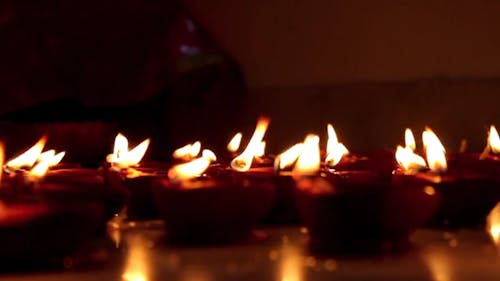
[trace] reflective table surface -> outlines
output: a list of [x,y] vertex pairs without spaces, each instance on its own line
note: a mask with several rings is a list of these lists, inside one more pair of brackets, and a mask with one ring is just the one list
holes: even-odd
[[236,245],[194,247],[169,245],[163,241],[164,235],[162,227],[137,227],[124,230],[113,229],[110,234],[115,245],[106,251],[102,263],[95,266],[80,267],[76,266],[65,270],[47,270],[19,273],[4,273],[0,275],[0,280],[16,281],[41,280],[107,280],[147,281],[156,280],[208,281],[221,280],[271,280],[290,281],[313,280],[433,280],[437,281],[460,280],[500,280],[500,252],[487,231],[481,230],[465,230],[451,233],[435,230],[420,230],[410,237],[413,247],[404,253],[390,254],[319,257],[309,253],[307,246],[307,230],[297,226],[288,227],[266,227],[256,232],[252,241]]

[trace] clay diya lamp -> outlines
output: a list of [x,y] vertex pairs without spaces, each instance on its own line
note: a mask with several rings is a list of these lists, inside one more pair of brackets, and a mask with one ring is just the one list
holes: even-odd
[[[487,173],[500,176],[500,138],[496,129],[495,126],[491,126],[488,134],[486,146],[482,153],[477,153],[465,152],[466,148],[466,141],[461,142],[463,143],[459,153],[447,153],[448,166],[453,169],[466,169],[476,171],[482,173]],[[499,181],[500,177],[498,177]]]
[[153,201],[152,183],[154,179],[163,175],[162,168],[158,165],[141,165],[140,163],[148,148],[150,140],[146,139],[134,148],[130,149],[128,139],[120,133],[115,138],[113,153],[107,156],[107,163],[103,169],[108,181],[118,189],[121,188],[126,192],[126,220],[149,220],[158,218],[158,211]]
[[436,208],[438,203],[433,193],[421,187],[410,188],[389,183],[380,177],[378,173],[370,171],[344,171],[333,173],[319,173],[319,148],[311,148],[305,148],[298,160],[294,170],[297,182],[297,201],[301,217],[309,233],[309,244],[312,251],[321,254],[338,254],[404,250],[408,244],[408,237],[417,228],[427,221]]
[[21,262],[24,270],[30,266],[38,266],[42,263],[60,259],[73,254],[88,242],[95,238],[101,233],[105,212],[101,205],[97,203],[61,204],[55,204],[51,202],[23,203],[6,204],[0,201],[0,235],[2,251],[0,253],[0,260],[6,269],[15,267]]
[[204,173],[212,160],[207,157],[203,156],[190,162],[176,165],[169,170],[167,177],[155,181],[154,196],[161,216],[165,223],[167,233],[167,237],[170,242],[183,244],[214,243],[222,243],[244,241],[250,237],[254,226],[268,211],[274,199],[274,188],[269,183],[252,178],[234,177],[232,171],[221,172],[216,176],[209,176]]
[[379,150],[367,154],[351,153],[343,144],[338,141],[337,135],[332,125],[328,124],[327,128],[328,134],[328,139],[326,151],[324,155],[324,161],[321,166],[330,171],[372,171],[377,173],[388,181],[391,179],[392,172],[397,166],[394,156],[394,152],[385,150]]
[[[492,173],[489,169],[482,170],[468,165],[462,165],[448,166],[444,148],[438,138],[429,128],[423,134],[425,150],[427,161],[406,148],[407,153],[403,153],[403,148],[399,147],[396,156],[401,167],[393,173],[393,182],[396,184],[410,186],[421,186],[425,188],[433,188],[441,202],[438,209],[427,225],[431,227],[448,228],[454,229],[458,228],[483,226],[488,214],[500,199],[500,188],[496,173]],[[408,160],[413,158],[413,162]]]

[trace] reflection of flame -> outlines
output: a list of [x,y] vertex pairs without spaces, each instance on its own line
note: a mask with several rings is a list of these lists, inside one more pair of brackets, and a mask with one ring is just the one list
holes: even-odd
[[29,149],[17,157],[7,162],[6,166],[12,169],[18,169],[24,167],[32,167],[36,162],[42,152],[47,140],[47,136],[43,136],[38,142]]
[[188,144],[175,150],[172,155],[173,157],[177,159],[181,159],[187,161],[189,161],[193,159],[199,155],[201,148],[201,144],[200,140],[195,142],[191,144]]
[[429,269],[431,274],[434,281],[449,281],[454,280],[452,273],[452,269],[450,257],[446,255],[445,250],[432,247],[423,253],[423,259]]
[[228,144],[227,146],[227,150],[232,153],[236,153],[238,150],[239,149],[242,138],[242,134],[241,132],[237,132],[239,133],[235,134]]
[[149,146],[150,140],[149,138],[144,140],[137,146],[130,150],[129,149],[128,139],[119,132],[116,137],[113,150],[113,154],[108,155],[107,160],[109,162],[113,165],[120,168],[126,168],[137,165],[141,161],[145,154]]
[[122,280],[127,281],[148,281],[149,270],[147,264],[147,260],[148,256],[147,254],[147,250],[145,246],[145,242],[138,238],[129,240],[129,249],[126,266],[123,274],[122,275]]
[[319,171],[320,167],[320,157],[319,140],[319,136],[310,134],[306,136],[305,140],[304,140],[302,152],[298,158],[293,171],[294,175],[300,176],[301,175],[308,175],[315,174]]
[[500,138],[495,126],[491,125],[488,137],[488,143],[493,153],[500,153]]
[[500,247],[500,203],[495,206],[495,207],[490,213],[487,219],[487,225],[488,231],[493,241],[499,249]]
[[250,168],[254,158],[257,155],[262,151],[262,142],[266,131],[269,125],[270,120],[262,116],[258,121],[256,128],[253,135],[244,151],[238,156],[232,160],[231,165],[232,168],[238,171],[246,171]]
[[303,144],[302,143],[298,143],[288,149],[284,152],[277,156],[275,160],[275,169],[280,170],[287,169],[285,168],[290,168],[297,159],[301,153],[303,148]]
[[328,134],[327,151],[326,149],[327,155],[325,161],[328,166],[332,167],[336,165],[341,161],[342,157],[348,154],[350,154],[349,153],[348,149],[344,146],[344,144],[338,142],[338,139],[334,129],[332,125],[328,123],[327,130]]
[[168,172],[168,176],[171,181],[176,182],[186,180],[197,177],[203,174],[203,172],[207,169],[211,162],[211,158],[204,156],[201,157],[186,163],[176,165],[171,168]]
[[303,279],[302,257],[300,251],[296,248],[288,245],[283,247],[282,253],[282,257],[280,267],[281,281],[299,281]]
[[433,171],[445,171],[447,168],[447,163],[445,153],[445,149],[439,139],[431,129],[427,128],[422,134],[422,138],[426,155],[428,167]]

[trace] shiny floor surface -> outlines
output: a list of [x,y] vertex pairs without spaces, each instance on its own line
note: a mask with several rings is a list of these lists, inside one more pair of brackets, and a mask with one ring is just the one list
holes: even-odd
[[486,231],[479,230],[450,233],[432,230],[419,230],[411,237],[413,248],[404,253],[387,255],[359,255],[328,257],[318,257],[310,254],[307,249],[307,235],[305,229],[297,227],[283,227],[279,228],[264,228],[257,236],[256,241],[238,245],[199,247],[173,247],[161,242],[162,230],[138,228],[120,232],[116,231],[111,234],[118,248],[112,251],[110,261],[95,267],[44,272],[36,271],[29,273],[13,273],[0,275],[0,280],[18,281],[51,280],[67,281],[74,280],[98,280],[109,281],[113,280],[140,281],[167,280],[200,281],[247,280],[251,281],[264,280],[296,281],[307,280],[430,280],[440,281],[481,280],[500,280],[500,252]]

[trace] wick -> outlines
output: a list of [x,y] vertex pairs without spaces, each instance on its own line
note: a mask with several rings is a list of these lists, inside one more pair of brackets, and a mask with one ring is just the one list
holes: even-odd
[[459,151],[457,152],[461,153],[465,153],[467,149],[467,146],[468,144],[466,139],[462,139],[460,143]]
[[489,142],[488,142],[485,147],[479,158],[479,160],[483,160],[487,158],[491,151],[491,148]]

